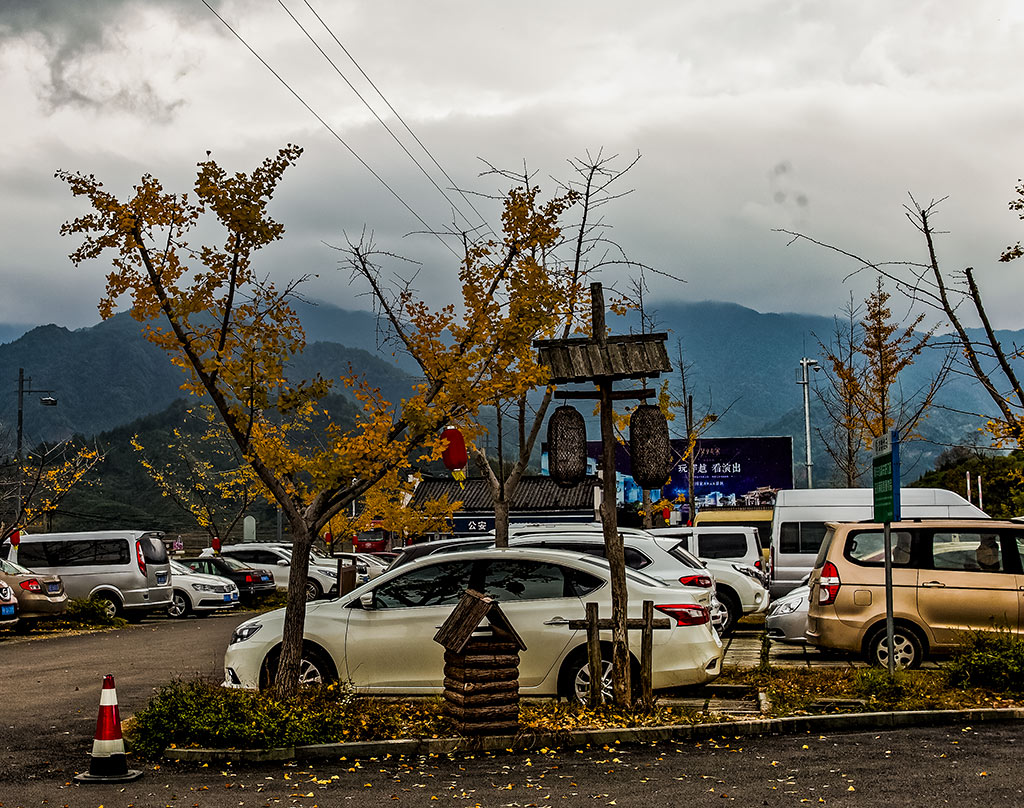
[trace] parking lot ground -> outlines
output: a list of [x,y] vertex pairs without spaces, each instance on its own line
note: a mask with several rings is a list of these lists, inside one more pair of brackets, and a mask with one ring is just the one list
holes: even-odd
[[[864,660],[839,652],[832,652],[805,645],[793,645],[774,642],[769,645],[768,659],[771,668],[864,668],[868,665]],[[740,623],[731,635],[723,639],[725,654],[723,669],[740,669],[757,667],[761,661],[763,637],[763,626]],[[921,666],[926,669],[937,667],[936,663],[928,661]]]

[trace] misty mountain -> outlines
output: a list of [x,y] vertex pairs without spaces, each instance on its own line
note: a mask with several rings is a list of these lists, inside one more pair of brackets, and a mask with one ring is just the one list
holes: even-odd
[[[676,366],[681,355],[698,414],[708,409],[720,416],[707,436],[788,435],[794,437],[794,464],[801,480],[804,458],[804,426],[802,386],[798,384],[801,356],[822,359],[818,341],[828,342],[835,327],[832,316],[762,313],[731,303],[703,301],[665,304],[657,308],[655,329],[669,332],[669,355]],[[18,367],[24,368],[32,390],[47,390],[60,401],[57,407],[39,407],[37,394],[26,395],[24,419],[25,444],[74,434],[95,435],[164,409],[180,395],[181,374],[160,350],[143,340],[139,324],[124,312],[95,326],[72,331],[53,324],[35,328],[0,347],[0,366],[6,382],[0,386],[0,419],[10,430],[15,422]],[[290,362],[289,376],[304,379],[318,373],[334,379],[355,368],[394,402],[407,395],[416,377],[412,362],[386,342],[373,313],[344,310],[327,303],[297,305],[310,344],[303,355]],[[940,407],[933,410],[921,429],[928,440],[904,447],[905,478],[910,479],[931,468],[933,459],[948,444],[963,442],[978,431],[979,420],[964,413],[989,412],[992,408],[977,382],[954,375],[940,393]],[[942,361],[942,349],[928,349],[905,374],[903,393],[909,397],[938,371]],[[820,402],[812,394],[811,413],[816,484],[825,484],[830,467],[816,434],[825,424]],[[608,317],[613,334],[637,329],[630,318]],[[1024,332],[1001,333],[1007,344],[1024,341]],[[668,376],[671,389],[679,391],[678,369]]]

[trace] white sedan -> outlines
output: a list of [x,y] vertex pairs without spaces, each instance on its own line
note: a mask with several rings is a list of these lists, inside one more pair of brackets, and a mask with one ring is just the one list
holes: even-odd
[[239,602],[239,589],[230,579],[196,572],[177,561],[170,559],[172,599],[166,613],[172,618],[182,618],[191,613],[201,614],[237,606]]
[[[427,557],[389,571],[336,601],[307,603],[300,680],[306,683],[345,680],[362,692],[423,694],[443,691],[443,647],[432,639],[468,587],[494,597],[527,646],[519,661],[520,692],[527,695],[586,697],[589,680],[585,631],[569,629],[569,620],[585,619],[586,602],[598,602],[601,617],[610,617],[611,591],[608,564],[602,559],[572,553],[524,548],[479,550]],[[641,617],[643,600],[653,600],[657,617],[670,617],[671,628],[653,632],[653,687],[657,689],[702,683],[717,677],[721,670],[723,645],[711,626],[707,608],[698,603],[691,592],[667,586],[643,574],[627,570],[629,617]],[[251,618],[235,630],[225,657],[225,686],[255,689],[271,685],[283,635],[284,609]],[[602,632],[605,680],[610,677],[610,632]],[[630,631],[630,649],[635,659],[640,651],[640,631]]]

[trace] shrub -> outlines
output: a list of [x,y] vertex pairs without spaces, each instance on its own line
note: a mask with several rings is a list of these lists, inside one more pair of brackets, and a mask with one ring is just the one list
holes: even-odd
[[857,696],[866,700],[870,704],[875,704],[892,707],[898,705],[908,694],[909,690],[906,671],[896,671],[894,676],[890,677],[887,670],[877,668],[857,669],[852,689]]
[[91,599],[72,599],[67,602],[67,608],[63,615],[38,619],[36,626],[41,629],[65,629],[103,627],[123,627],[127,625],[127,621],[119,617],[108,617],[104,612],[104,606]]
[[294,698],[282,699],[271,693],[223,688],[205,681],[174,681],[161,689],[145,708],[138,713],[126,734],[134,752],[144,757],[155,758],[167,747],[263,748],[401,737],[434,736],[451,730],[435,698],[412,703],[358,697],[345,685],[303,688]]
[[1024,639],[1007,629],[1002,628],[989,631],[974,631],[965,633],[960,646],[946,667],[949,683],[956,687],[983,687],[998,692],[1024,693]]

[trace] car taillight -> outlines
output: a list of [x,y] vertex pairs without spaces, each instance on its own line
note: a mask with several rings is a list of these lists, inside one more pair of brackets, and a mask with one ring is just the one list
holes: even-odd
[[251,574],[246,574],[245,577],[245,582],[248,583],[252,583],[253,579]]
[[142,574],[146,575],[146,563],[144,557],[141,541],[136,541],[136,553],[138,566]]
[[753,566],[758,569],[760,570],[762,566],[762,561],[759,559],[754,561]]
[[709,622],[710,618],[709,609],[696,604],[668,604],[666,605],[655,605],[654,608],[675,620],[677,626],[690,626],[701,625]]
[[33,593],[42,592],[42,587],[37,579],[32,579],[20,582],[20,587],[25,590]]
[[831,561],[826,561],[823,565],[819,580],[819,593],[818,595],[819,605],[833,605],[841,587],[841,582],[837,568]]
[[713,584],[712,578],[705,574],[694,574],[680,577],[679,581],[682,585],[689,586],[693,586],[707,588],[711,588]]

